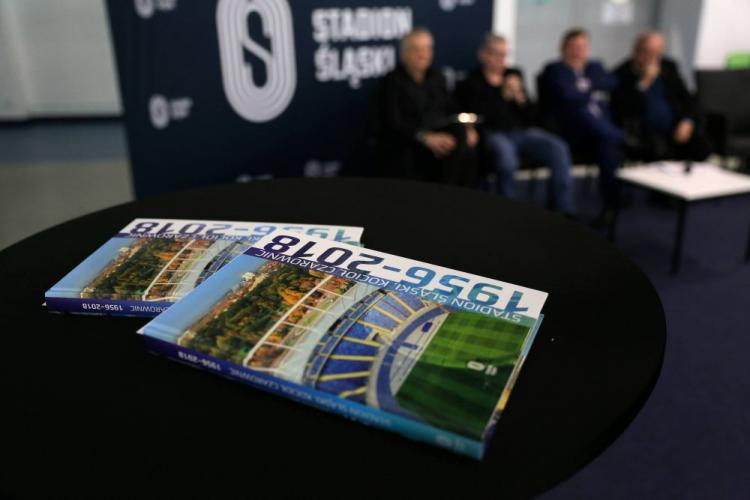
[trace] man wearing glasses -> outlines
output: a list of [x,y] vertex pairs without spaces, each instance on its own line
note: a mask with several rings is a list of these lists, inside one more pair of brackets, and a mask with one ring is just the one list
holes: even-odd
[[499,35],[487,33],[478,51],[479,66],[456,89],[457,100],[467,110],[482,116],[481,130],[484,143],[489,151],[491,164],[498,175],[498,187],[501,194],[507,197],[515,197],[514,175],[522,160],[549,167],[551,171],[551,180],[547,204],[550,209],[568,214],[573,213],[572,182],[570,175],[571,159],[567,144],[558,137],[534,126],[534,109],[525,89],[522,73],[517,69],[506,67],[508,48],[506,40]]

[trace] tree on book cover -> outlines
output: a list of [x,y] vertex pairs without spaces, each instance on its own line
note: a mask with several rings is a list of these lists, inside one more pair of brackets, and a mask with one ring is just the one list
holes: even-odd
[[238,242],[217,241],[193,239],[137,239],[126,241],[113,259],[81,292],[81,297],[123,300],[177,300],[232,258],[243,252],[249,245]]
[[346,243],[358,243],[363,228],[344,226],[326,226],[302,224],[184,220],[172,219],[135,219],[82,262],[45,293],[49,310],[97,314],[112,314],[154,316],[182,298],[229,262],[252,246],[253,242],[281,228],[287,231],[312,234]]

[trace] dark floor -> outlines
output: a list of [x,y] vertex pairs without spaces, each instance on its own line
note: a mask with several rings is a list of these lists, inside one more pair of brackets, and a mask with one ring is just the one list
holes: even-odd
[[[750,263],[742,262],[750,228],[750,196],[706,203],[692,207],[688,214],[682,271],[675,277],[668,272],[676,219],[676,209],[654,203],[641,193],[631,192],[631,205],[622,212],[619,225],[617,246],[647,272],[662,298],[668,325],[668,340],[663,370],[654,392],[639,415],[621,437],[597,459],[566,482],[542,497],[548,499],[589,498],[750,498],[750,364],[746,360],[750,354]],[[87,212],[132,199],[123,130],[119,122],[105,122],[31,125],[25,126],[0,126],[0,248],[29,234]],[[593,217],[597,200],[580,180],[577,184],[579,207],[585,218]],[[535,193],[541,198],[543,185]],[[519,186],[519,192],[526,193],[525,186]]]
[[597,459],[572,478],[545,495],[544,499],[623,498],[698,498],[703,499],[750,498],[750,318],[750,262],[743,262],[750,226],[750,196],[702,203],[688,208],[682,268],[676,277],[668,273],[676,220],[676,210],[662,203],[656,204],[642,193],[632,193],[632,205],[621,213],[616,245],[646,272],[659,291],[667,320],[667,347],[661,376],[648,402],[624,434]]

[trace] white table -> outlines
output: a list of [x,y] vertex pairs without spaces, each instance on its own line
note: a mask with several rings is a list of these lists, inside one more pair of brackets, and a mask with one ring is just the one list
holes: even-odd
[[[671,269],[673,274],[679,270],[681,259],[684,230],[687,208],[690,203],[726,197],[750,194],[750,176],[729,171],[708,163],[693,163],[688,172],[684,162],[657,162],[648,164],[620,169],[617,173],[617,178],[623,183],[670,196],[679,201],[679,209]],[[750,261],[750,238],[749,236],[745,258]],[[616,215],[609,234],[614,238]]]

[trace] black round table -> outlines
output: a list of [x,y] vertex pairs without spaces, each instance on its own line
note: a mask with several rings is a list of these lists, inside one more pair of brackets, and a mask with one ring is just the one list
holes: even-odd
[[[53,227],[0,252],[3,333],[0,369],[3,423],[0,427],[0,445],[5,462],[0,469],[0,493],[15,495],[176,496],[301,496],[480,495],[528,497],[549,489],[591,461],[618,437],[642,407],[658,377],[664,354],[665,320],[658,295],[643,273],[611,245],[579,225],[534,206],[467,189],[402,181],[340,178],[323,180],[291,179],[211,187],[124,204]],[[143,319],[51,314],[42,309],[44,291],[135,217],[295,222],[365,226],[363,241],[368,247],[546,291],[545,319],[483,462],[478,462],[286,400],[147,353],[136,330],[145,323]]]

